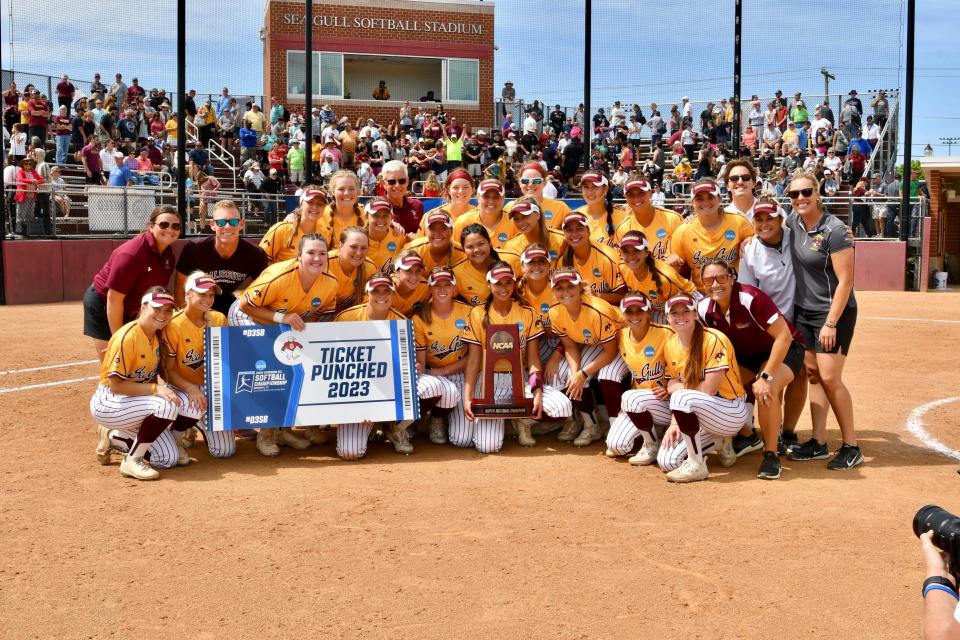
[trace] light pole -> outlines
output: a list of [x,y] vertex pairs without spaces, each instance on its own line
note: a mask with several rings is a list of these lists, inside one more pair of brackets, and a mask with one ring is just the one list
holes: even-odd
[[952,145],[960,143],[960,137],[939,137],[941,144],[948,146],[948,156],[952,155]]

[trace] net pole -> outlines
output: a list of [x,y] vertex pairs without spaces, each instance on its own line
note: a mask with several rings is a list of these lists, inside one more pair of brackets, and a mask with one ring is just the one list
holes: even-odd
[[186,151],[186,120],[184,106],[186,97],[185,80],[186,58],[185,54],[186,44],[185,26],[186,0],[177,0],[177,41],[176,45],[177,57],[177,142],[176,156],[177,160],[177,209],[185,225],[189,217],[186,202]]
[[741,116],[741,65],[742,43],[742,16],[743,0],[735,0],[735,23],[734,46],[733,91],[734,102],[733,107],[733,120],[731,124],[732,132],[731,140],[732,146],[732,155],[738,158],[741,154],[741,128],[740,124]]
[[313,126],[312,106],[313,86],[312,78],[313,70],[313,0],[307,0],[305,4],[305,60],[306,64],[304,120],[306,145],[304,145],[306,149],[304,161],[305,175],[304,179],[306,183],[312,182],[313,170],[312,156],[313,138],[312,134]]
[[900,238],[903,242],[908,240],[911,214],[910,207],[910,174],[912,159],[912,135],[913,101],[914,67],[915,29],[915,0],[907,0],[905,92],[904,90],[904,146],[900,214]]
[[588,170],[590,163],[593,130],[592,126],[591,103],[590,99],[591,77],[592,21],[592,0],[585,0],[584,21],[584,117],[583,133],[585,137],[583,155],[583,167]]

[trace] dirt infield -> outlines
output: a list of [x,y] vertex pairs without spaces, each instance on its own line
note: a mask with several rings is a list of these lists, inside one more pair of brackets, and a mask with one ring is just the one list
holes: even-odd
[[[486,456],[418,440],[416,454],[403,458],[379,442],[361,462],[340,462],[331,444],[266,460],[244,441],[234,459],[217,461],[195,446],[192,466],[163,472],[161,482],[137,483],[95,462],[95,426],[87,407],[95,380],[12,391],[21,387],[95,376],[93,363],[15,374],[10,370],[90,360],[94,349],[81,334],[80,303],[0,308],[0,427],[3,439],[0,500],[0,638],[565,638],[671,637],[704,638],[914,638],[920,630],[922,566],[910,519],[921,505],[933,502],[959,514],[957,461],[932,451],[905,427],[913,410],[929,402],[960,396],[960,295],[859,293],[860,317],[845,377],[854,397],[857,426],[867,463],[851,472],[828,472],[824,462],[786,463],[777,483],[754,479],[760,457],[753,453],[728,470],[711,461],[711,481],[683,486],[669,485],[658,470],[607,460],[600,443],[581,451],[543,436],[531,451],[509,440],[502,455]],[[914,422],[949,448],[960,448],[960,401],[932,408]],[[839,432],[831,421],[830,447],[838,446]],[[810,426],[806,414],[799,425],[804,439]]]

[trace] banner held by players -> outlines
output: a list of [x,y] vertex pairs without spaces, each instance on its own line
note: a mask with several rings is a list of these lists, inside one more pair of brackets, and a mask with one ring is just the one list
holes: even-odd
[[260,427],[284,427],[341,424],[368,420],[377,421],[418,420],[414,347],[411,321],[371,321],[365,322],[309,323],[304,331],[294,331],[287,325],[248,327],[215,327],[207,330],[206,371],[210,400],[207,417],[209,428],[215,431]]

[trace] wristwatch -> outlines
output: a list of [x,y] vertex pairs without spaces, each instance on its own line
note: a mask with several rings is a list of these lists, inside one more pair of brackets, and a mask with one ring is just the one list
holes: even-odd
[[774,376],[765,371],[760,373],[759,378],[767,382],[771,382],[774,380]]

